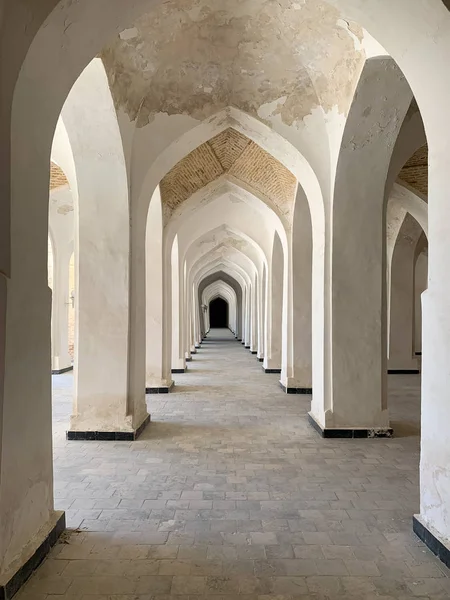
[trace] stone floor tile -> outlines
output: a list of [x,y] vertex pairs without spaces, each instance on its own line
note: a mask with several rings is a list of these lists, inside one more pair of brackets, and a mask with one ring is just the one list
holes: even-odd
[[[309,398],[282,394],[277,375],[264,375],[258,362],[236,342],[208,340],[201,352],[195,355],[187,373],[176,375],[176,386],[172,394],[147,398],[153,421],[136,442],[69,442],[64,438],[72,408],[72,373],[54,376],[55,507],[66,511],[67,524],[83,530],[64,537],[16,598],[22,600],[196,600],[207,598],[215,600],[406,600],[448,600],[450,596],[450,573],[411,532],[411,515],[419,511],[418,474],[420,407],[420,376],[390,376],[389,411],[398,436],[390,440],[323,440],[308,424]],[[404,422],[411,424],[405,435]]]

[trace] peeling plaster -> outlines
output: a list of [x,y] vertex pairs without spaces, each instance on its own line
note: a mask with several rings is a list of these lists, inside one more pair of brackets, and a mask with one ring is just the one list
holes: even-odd
[[283,124],[298,126],[314,107],[322,106],[326,111],[337,105],[344,114],[348,109],[364,59],[364,50],[356,47],[355,40],[363,40],[363,30],[353,22],[343,28],[338,11],[325,3],[315,1],[295,2],[288,0],[258,2],[254,0],[232,0],[225,5],[218,0],[170,0],[158,8],[140,17],[131,28],[124,31],[101,52],[117,108],[121,107],[140,128],[152,122],[156,113],[185,114],[201,121],[227,106],[235,106],[247,113],[265,120],[280,115]]

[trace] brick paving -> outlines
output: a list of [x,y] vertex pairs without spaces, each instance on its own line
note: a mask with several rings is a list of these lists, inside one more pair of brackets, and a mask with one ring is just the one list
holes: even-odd
[[260,363],[226,332],[218,332],[204,343],[184,375],[175,375],[175,394],[147,397],[153,421],[137,442],[66,442],[65,434],[71,409],[72,374],[54,376],[55,508],[66,510],[68,526],[72,529],[17,596],[18,600],[196,600],[207,597],[216,600],[307,600],[365,600],[450,599],[449,571],[413,536],[410,517],[418,511],[418,477],[420,393],[419,376],[390,376],[390,408],[395,439],[356,440],[324,440],[307,424],[308,396],[282,394],[277,375],[263,374]]

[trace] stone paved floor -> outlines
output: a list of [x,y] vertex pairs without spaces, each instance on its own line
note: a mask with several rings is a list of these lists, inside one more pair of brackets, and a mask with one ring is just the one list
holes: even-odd
[[265,375],[254,357],[228,335],[228,340],[208,340],[189,365],[189,373],[176,376],[176,394],[148,397],[153,422],[137,442],[66,442],[64,436],[71,408],[71,375],[54,377],[55,457],[55,506],[66,511],[69,526],[76,529],[53,549],[52,553],[17,598],[21,600],[146,600],[154,599],[275,600],[315,599],[390,600],[450,598],[450,574],[411,532],[411,515],[418,511],[419,405],[419,376],[392,376],[390,394],[392,418],[397,437],[390,440],[322,440],[307,424],[308,397],[282,394],[275,375]]

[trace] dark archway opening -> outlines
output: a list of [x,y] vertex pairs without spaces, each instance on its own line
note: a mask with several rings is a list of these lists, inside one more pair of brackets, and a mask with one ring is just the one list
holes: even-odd
[[221,298],[217,298],[210,302],[209,308],[210,312],[210,328],[227,328],[229,320],[228,317],[228,302]]

